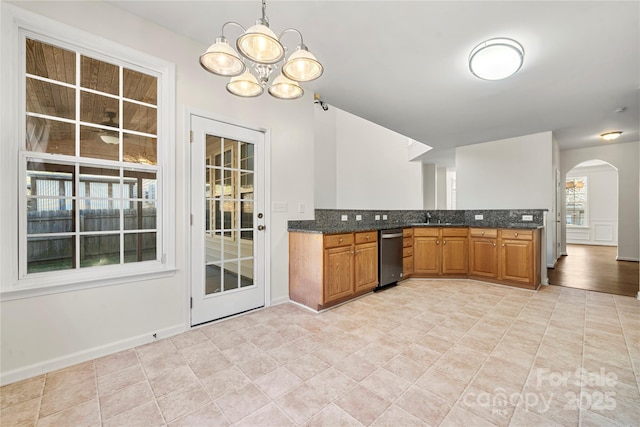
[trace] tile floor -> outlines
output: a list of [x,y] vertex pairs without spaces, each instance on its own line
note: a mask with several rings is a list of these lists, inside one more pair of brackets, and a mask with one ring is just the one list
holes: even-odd
[[537,293],[463,280],[410,280],[394,288],[361,298],[318,315],[292,304],[284,304],[209,325],[167,339],[0,388],[2,426],[80,426],[296,426],[542,426],[621,426],[640,425],[640,302],[633,298],[553,286],[544,287]]

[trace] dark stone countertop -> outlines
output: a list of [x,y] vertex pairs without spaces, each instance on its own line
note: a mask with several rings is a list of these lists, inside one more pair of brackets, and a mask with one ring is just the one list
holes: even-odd
[[441,228],[448,227],[453,228],[458,227],[481,228],[525,229],[541,229],[544,227],[537,224],[531,223],[482,224],[475,224],[471,225],[467,224],[435,223],[421,223],[391,224],[385,222],[384,224],[353,224],[353,222],[347,222],[343,224],[320,224],[312,220],[306,221],[295,221],[295,224],[290,224],[288,228],[288,232],[298,232],[324,234],[331,234],[357,232],[363,231],[382,230],[404,228],[419,228],[423,227],[436,228]]

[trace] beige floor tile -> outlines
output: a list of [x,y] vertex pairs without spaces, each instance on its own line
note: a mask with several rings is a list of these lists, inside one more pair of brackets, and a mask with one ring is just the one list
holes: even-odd
[[170,422],[176,419],[194,411],[199,408],[211,402],[211,400],[202,386],[200,384],[183,388],[157,399],[158,406],[166,422]]
[[224,351],[239,345],[247,341],[243,336],[242,336],[232,331],[225,330],[223,331],[217,329],[215,330],[207,329],[209,330],[203,330],[203,333],[209,338],[211,342],[215,345],[222,351]]
[[175,347],[179,350],[185,348],[201,343],[209,341],[207,337],[198,329],[195,329],[188,331],[170,338]]
[[135,365],[97,378],[98,389],[99,395],[105,395],[110,394],[116,391],[140,382],[146,380],[146,378],[141,365]]
[[413,382],[427,370],[429,366],[425,366],[424,364],[420,364],[405,356],[401,355],[396,355],[382,367],[408,381]]
[[93,399],[47,416],[40,418],[37,423],[38,426],[50,426],[54,427],[61,426],[78,426],[83,425],[85,426],[100,425],[100,413],[97,398],[93,398]]
[[158,358],[163,358],[175,353],[176,349],[174,345],[170,339],[162,339],[151,343],[136,347],[135,349],[142,363],[148,363],[152,360]]
[[142,365],[147,377],[151,378],[166,374],[170,371],[182,366],[186,366],[186,362],[177,351],[171,353],[167,353],[164,357],[160,357],[149,359],[142,364]]
[[385,343],[379,340],[377,340],[366,345],[353,354],[365,359],[376,366],[381,366],[395,356],[400,349],[391,345]]
[[377,427],[428,427],[427,423],[412,415],[396,405],[392,405],[384,411],[371,425]]
[[394,402],[411,384],[410,382],[394,374],[383,368],[379,368],[369,376],[359,383],[386,401]]
[[347,357],[333,367],[356,381],[361,381],[375,371],[379,367],[358,355],[354,354]]
[[184,365],[166,372],[165,374],[155,377],[149,379],[149,382],[156,398],[161,397],[178,389],[191,386],[195,386],[199,383],[197,378],[188,365]]
[[68,409],[85,402],[96,399],[97,395],[96,384],[95,378],[81,383],[72,385],[62,388],[58,388],[54,391],[47,393],[43,395],[39,413],[39,417],[42,418],[60,411]]
[[312,355],[330,365],[337,365],[342,360],[348,356],[350,356],[350,353],[330,342],[328,345],[321,348],[311,353]]
[[277,332],[272,332],[262,335],[250,341],[263,351],[267,351],[279,346],[287,342],[287,340],[284,336]]
[[444,419],[452,407],[452,404],[437,396],[417,386],[412,386],[397,400],[396,404],[403,409],[411,414],[433,426],[438,426]]
[[121,413],[142,405],[154,399],[153,393],[147,381],[143,381],[133,385],[120,389],[112,393],[99,396],[100,409],[103,421]]
[[95,381],[96,374],[94,361],[84,363],[80,364],[46,374],[44,393],[45,394],[56,392],[88,381]]
[[287,393],[302,384],[302,380],[286,368],[284,367],[280,367],[275,370],[268,373],[261,377],[257,378],[254,382],[264,393],[272,399],[275,399]]
[[330,399],[325,395],[320,393],[314,388],[307,384],[303,384],[275,401],[279,408],[284,412],[296,423],[300,425],[322,410],[327,405],[330,403]]
[[452,404],[456,402],[468,384],[458,380],[434,368],[432,368],[420,377],[417,380],[415,384],[420,387],[435,394],[452,403]]
[[462,381],[469,382],[480,368],[487,356],[481,353],[462,346],[455,346],[445,353],[434,365],[434,367]]
[[266,352],[280,364],[286,364],[291,362],[308,353],[307,352],[294,344],[293,342],[287,342]]
[[208,426],[225,427],[230,425],[229,421],[224,416],[214,403],[210,403],[194,411],[175,420],[168,424],[169,427],[179,427]]
[[162,426],[166,425],[155,401],[152,401],[119,414],[107,420],[103,423],[103,427],[143,426],[145,427]]
[[131,349],[131,350],[122,351],[96,360],[95,365],[96,373],[98,377],[110,374],[139,364],[139,360],[135,350]]
[[330,404],[310,419],[305,425],[309,427],[333,427],[337,426],[352,427],[358,427],[363,425],[348,413],[334,404]]
[[587,427],[622,427],[623,425],[601,415],[595,413],[588,410],[583,410],[580,414],[580,426]]
[[215,399],[235,389],[246,385],[251,382],[244,373],[240,371],[237,367],[232,367],[227,369],[221,370],[208,377],[201,379],[201,383],[212,399]]
[[506,363],[496,358],[490,358],[478,372],[471,383],[475,387],[481,390],[489,392],[493,392],[498,389],[504,390],[507,394],[519,394],[528,378],[529,370],[522,368],[515,364]]
[[235,423],[250,414],[261,408],[270,402],[269,398],[253,384],[247,384],[232,391],[216,399],[215,402],[225,416],[231,423]]
[[310,354],[307,354],[286,365],[286,367],[304,381],[305,381],[313,377],[319,373],[330,367],[330,365]]
[[635,426],[639,425],[640,419],[640,405],[638,401],[633,402],[629,402],[619,399],[615,399],[615,408],[611,409],[607,406],[606,401],[601,405],[595,404],[597,398],[599,404],[599,398],[591,397],[593,399],[589,408],[593,412],[622,425],[629,426]]
[[222,353],[215,352],[217,353],[208,355],[201,354],[196,357],[194,356],[192,361],[188,365],[198,378],[205,378],[221,370],[231,368],[232,364]]
[[326,370],[318,374],[305,382],[319,393],[325,396],[330,400],[334,400],[340,397],[357,384],[354,380],[335,369],[335,368],[331,367]]
[[506,399],[508,397],[501,393],[497,394],[489,393],[469,386],[465,391],[456,405],[464,410],[472,413],[488,421],[497,426],[504,427],[509,425],[515,409]]
[[401,353],[403,355],[419,364],[423,365],[428,368],[438,359],[440,358],[443,353],[429,349],[422,345],[413,343],[403,347]]
[[246,417],[234,425],[234,427],[292,427],[296,425],[288,416],[281,411],[275,403],[271,402],[250,415]]
[[178,350],[178,352],[187,363],[191,363],[203,359],[213,359],[223,357],[222,352],[214,344],[207,340],[203,342],[187,347]]
[[511,421],[510,426],[515,427],[561,427],[561,425],[554,422],[550,420],[544,418],[532,412],[527,411],[522,407],[517,407],[512,417]]
[[45,375],[40,375],[40,376],[30,379],[3,386],[0,390],[0,409],[39,397],[43,394],[45,379]]
[[447,415],[440,425],[442,427],[455,427],[462,426],[485,427],[495,427],[495,425],[480,417],[457,406],[454,406]]
[[362,386],[357,385],[337,400],[333,402],[340,407],[364,425],[370,425],[373,421],[377,419],[380,414],[386,410],[390,403]]
[[371,325],[367,324],[351,332],[349,335],[355,336],[360,338],[368,342],[374,341],[386,335],[386,333],[382,330]]
[[267,354],[262,352],[244,362],[236,365],[243,373],[253,380],[274,370],[280,366],[280,364]]
[[23,401],[19,403],[2,408],[1,419],[2,426],[11,426],[34,425],[38,417],[38,413],[40,406],[41,398],[37,397],[30,400]]

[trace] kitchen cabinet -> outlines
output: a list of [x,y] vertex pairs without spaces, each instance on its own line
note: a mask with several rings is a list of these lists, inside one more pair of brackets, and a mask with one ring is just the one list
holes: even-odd
[[291,300],[317,310],[323,309],[371,291],[378,283],[378,244],[377,231],[351,233],[331,234],[289,232],[289,292]]
[[413,228],[404,228],[403,231],[403,278],[409,278],[413,274],[414,268],[413,243]]
[[499,279],[524,285],[524,287],[535,289],[540,281],[540,256],[538,255],[539,239],[537,230],[526,230],[500,229],[500,256]]
[[469,275],[473,277],[484,278],[498,278],[498,233],[497,229],[491,229],[471,228],[469,233],[470,237],[469,252]]
[[468,240],[468,228],[447,228],[425,227],[425,228],[414,228],[414,274],[424,277],[445,275],[448,276],[463,276],[467,275]]

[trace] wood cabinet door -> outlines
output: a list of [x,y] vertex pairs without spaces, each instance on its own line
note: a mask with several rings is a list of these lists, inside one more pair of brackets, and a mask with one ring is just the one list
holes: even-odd
[[500,279],[529,284],[533,284],[534,276],[533,241],[502,240],[501,248]]
[[481,276],[494,278],[498,278],[498,256],[497,239],[480,239],[472,238],[470,242],[469,261],[470,275],[475,276]]
[[442,242],[442,266],[441,271],[443,275],[467,275],[468,242],[467,237],[443,237]]
[[412,275],[414,271],[413,266],[413,261],[414,257],[412,256],[408,256],[403,258],[403,278],[407,278],[411,276]]
[[350,296],[353,292],[353,259],[352,246],[341,247],[328,249],[324,249],[324,304],[340,298]]
[[423,274],[438,275],[440,272],[440,239],[436,237],[414,237],[414,273],[419,274]]
[[376,242],[371,243],[356,245],[355,254],[355,292],[374,288],[378,283],[378,247]]

